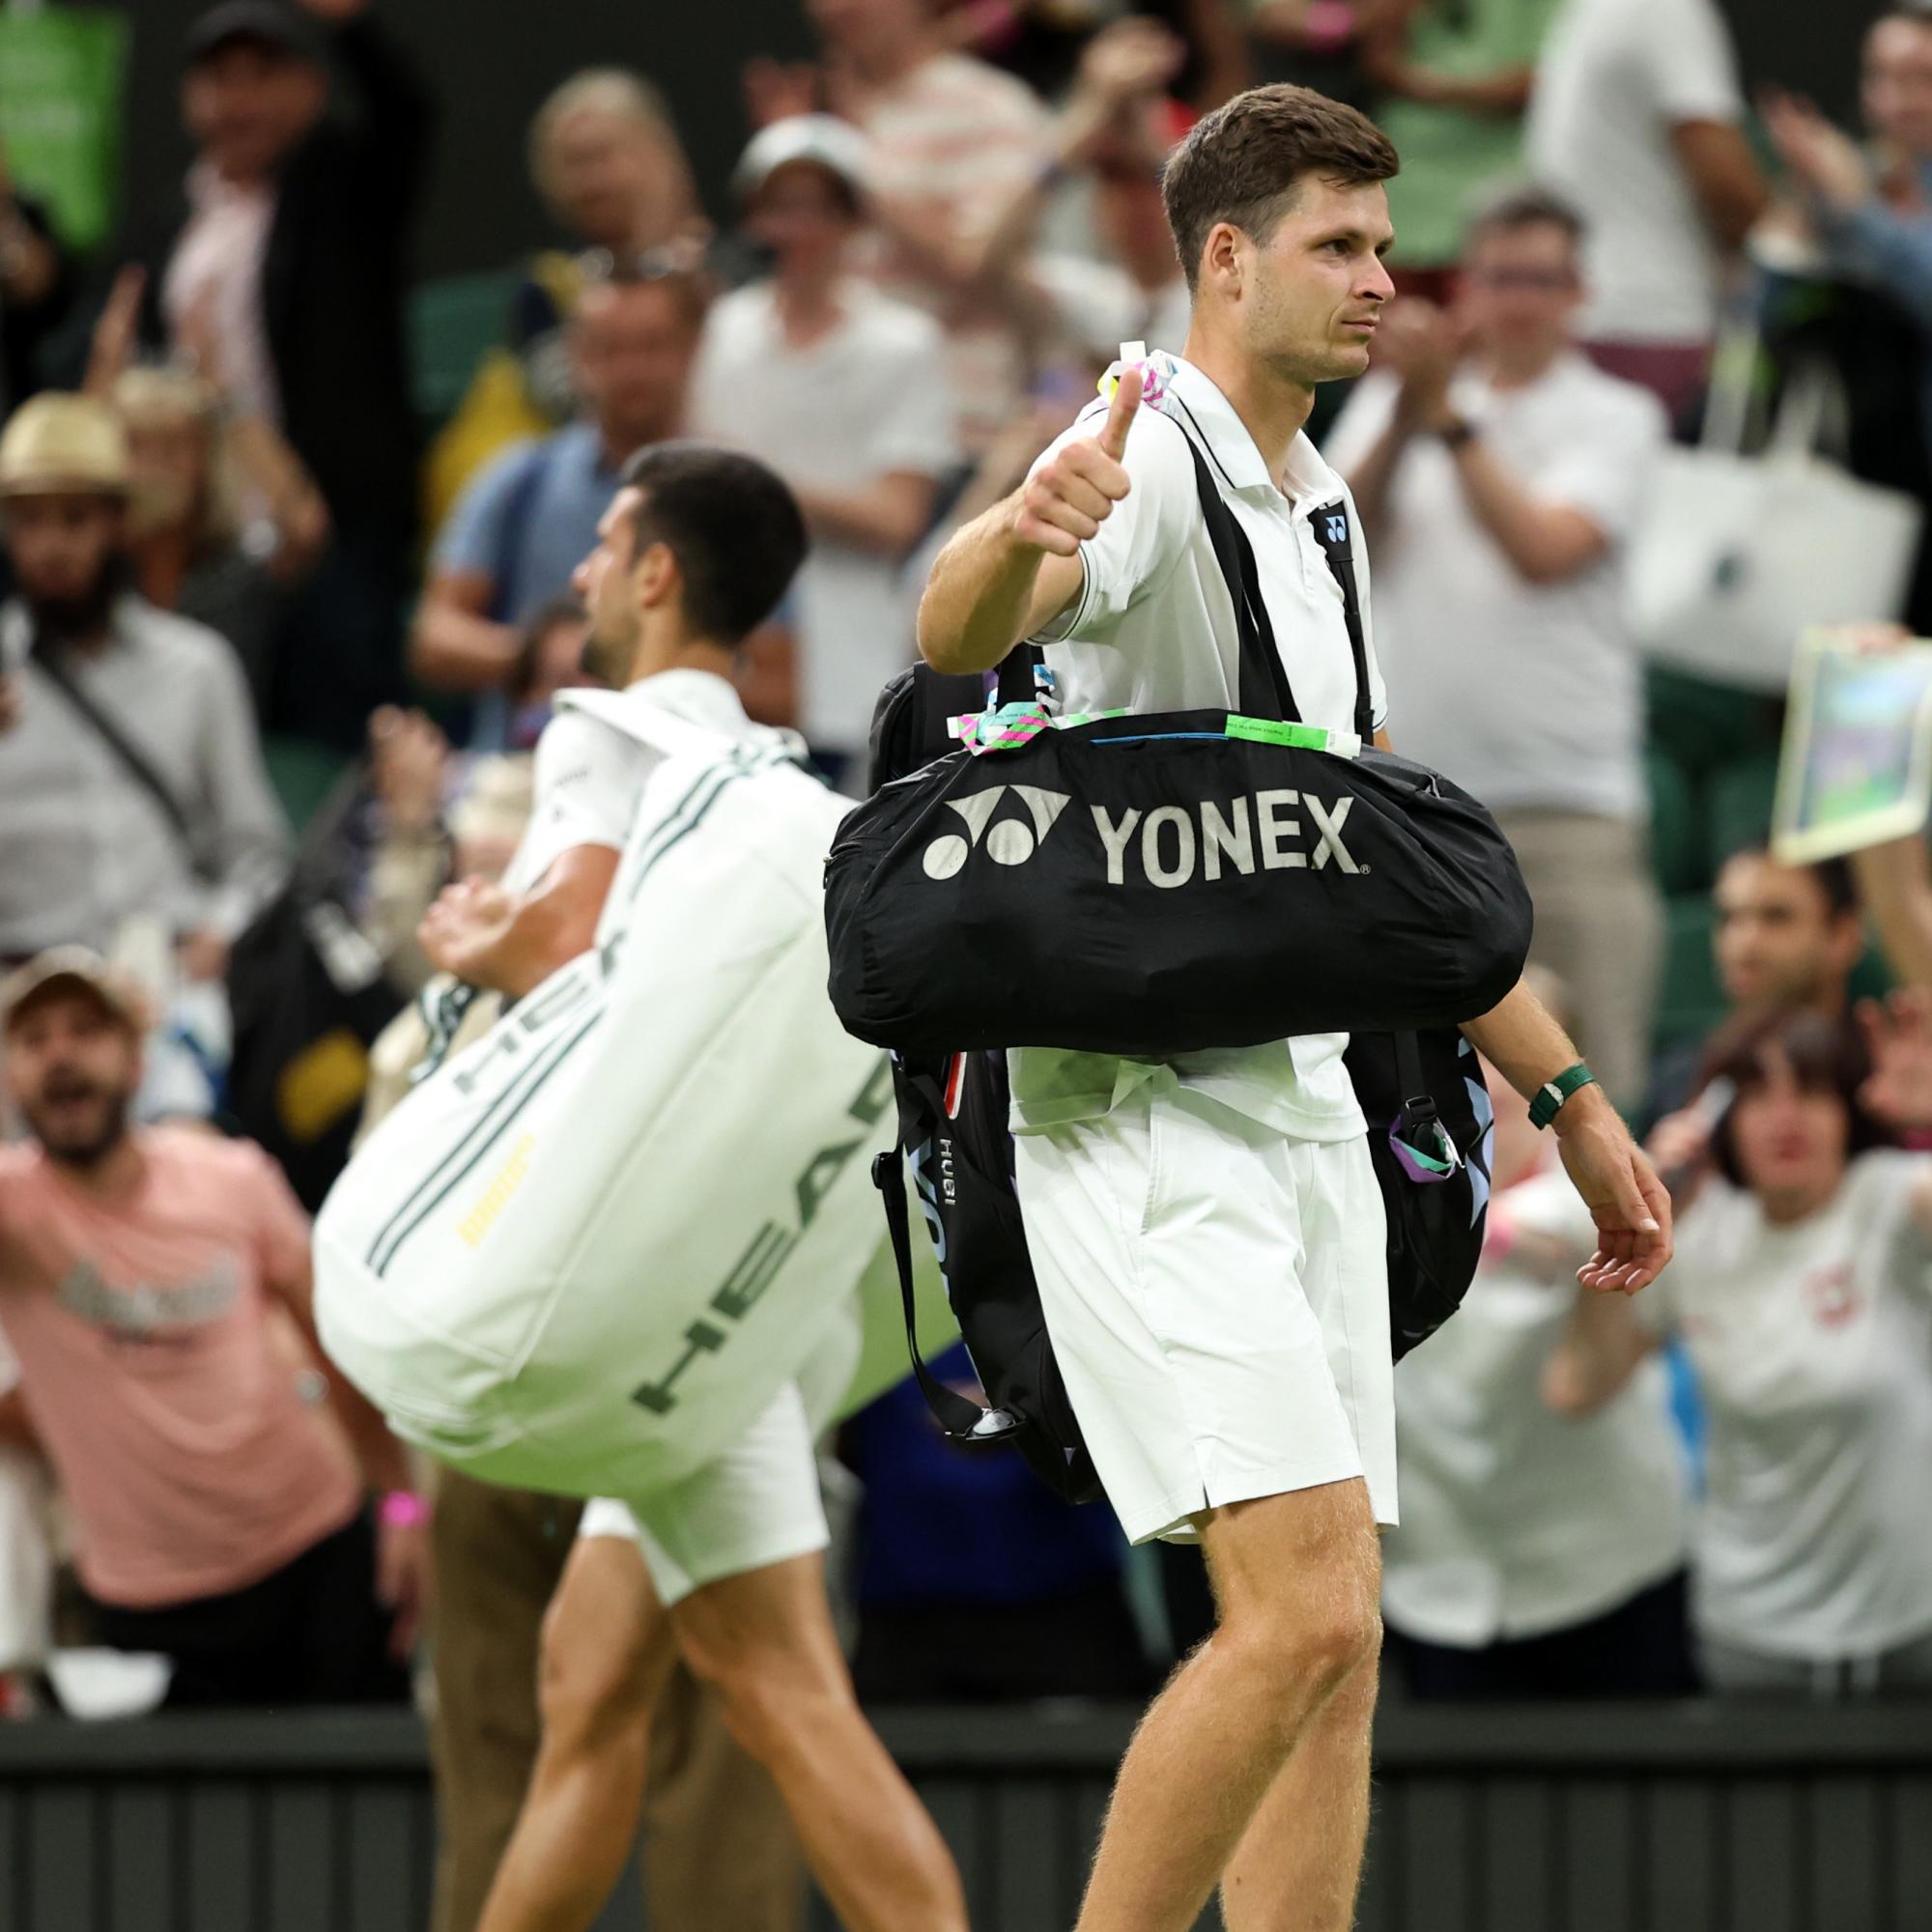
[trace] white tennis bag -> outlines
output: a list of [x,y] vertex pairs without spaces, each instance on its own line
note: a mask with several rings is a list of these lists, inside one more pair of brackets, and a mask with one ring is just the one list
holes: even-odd
[[330,1356],[406,1438],[482,1478],[570,1494],[641,1494],[708,1462],[751,1422],[838,1320],[879,1242],[870,1160],[895,1132],[887,1059],[844,1034],[829,1006],[820,879],[826,851],[846,805],[796,765],[781,733],[728,739],[609,694],[570,694],[571,702],[668,753],[648,781],[593,950],[546,980],[475,1043],[424,1081],[374,1130],[326,1201],[315,1229],[318,1328]]

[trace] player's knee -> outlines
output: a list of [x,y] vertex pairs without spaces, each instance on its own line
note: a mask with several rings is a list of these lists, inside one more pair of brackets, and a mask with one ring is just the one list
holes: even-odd
[[1323,1592],[1253,1606],[1223,1624],[1215,1643],[1238,1651],[1248,1668],[1265,1678],[1276,1690],[1325,1698],[1351,1682],[1372,1682],[1381,1640],[1381,1618],[1373,1593],[1341,1582]]
[[554,1602],[545,1619],[539,1664],[539,1700],[546,1741],[559,1747],[593,1746],[645,1728],[649,1717],[645,1660],[636,1644],[587,1640],[574,1625],[567,1596]]

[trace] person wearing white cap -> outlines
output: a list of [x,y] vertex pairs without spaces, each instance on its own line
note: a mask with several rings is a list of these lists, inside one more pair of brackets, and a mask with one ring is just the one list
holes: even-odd
[[774,274],[719,301],[709,318],[694,379],[693,421],[696,432],[744,448],[773,466],[789,483],[805,515],[812,546],[794,591],[799,726],[837,783],[864,751],[877,690],[913,657],[912,597],[901,582],[901,563],[932,521],[937,481],[957,459],[943,334],[930,317],[883,296],[847,269],[847,255],[866,219],[868,143],[854,127],[828,115],[809,114],[775,122],[751,142],[733,177],[753,237],[773,252]]
[[0,870],[0,961],[73,940],[109,948],[130,921],[161,922],[187,980],[218,979],[230,940],[279,886],[287,831],[266,776],[249,699],[236,656],[216,633],[151,606],[128,588],[123,552],[129,475],[126,432],[111,408],[93,398],[46,393],[22,406],[0,438],[0,526],[15,577],[15,595],[0,608],[0,667],[11,695],[0,706],[0,821],[6,824],[7,864]]

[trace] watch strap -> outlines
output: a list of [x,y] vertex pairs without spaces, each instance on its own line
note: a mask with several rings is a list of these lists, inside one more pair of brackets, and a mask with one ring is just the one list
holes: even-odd
[[1583,1087],[1597,1083],[1597,1077],[1584,1062],[1579,1061],[1558,1074],[1540,1088],[1530,1101],[1528,1118],[1537,1129],[1547,1128],[1570,1097]]

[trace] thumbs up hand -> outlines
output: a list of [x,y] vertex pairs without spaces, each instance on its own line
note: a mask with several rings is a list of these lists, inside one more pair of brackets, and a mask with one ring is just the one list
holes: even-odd
[[1142,370],[1128,367],[1119,378],[1108,415],[1097,436],[1077,440],[1060,449],[1029,478],[1021,492],[1012,534],[1024,545],[1060,556],[1075,556],[1082,542],[1094,536],[1116,504],[1129,494],[1130,480],[1122,465],[1128,431],[1143,397]]

